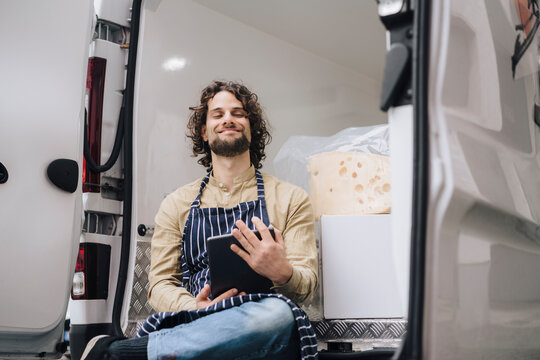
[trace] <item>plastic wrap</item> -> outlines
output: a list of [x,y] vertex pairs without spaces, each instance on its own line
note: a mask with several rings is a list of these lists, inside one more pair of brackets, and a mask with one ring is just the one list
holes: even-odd
[[277,177],[297,185],[310,192],[309,183],[308,158],[314,155],[329,152],[360,152],[389,156],[389,128],[387,124],[373,126],[348,128],[330,136],[326,137],[308,136],[294,136],[288,139],[283,145],[274,159],[274,167]]

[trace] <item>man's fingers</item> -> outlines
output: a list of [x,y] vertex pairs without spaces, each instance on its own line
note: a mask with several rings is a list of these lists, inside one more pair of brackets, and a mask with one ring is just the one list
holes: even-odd
[[253,218],[252,216],[252,221],[256,228],[259,232],[263,241],[274,241],[273,237],[268,228],[262,221],[260,218],[254,216]]
[[239,256],[247,263],[249,264],[249,254],[245,251],[243,250],[235,244],[231,244],[230,249]]
[[[237,229],[233,229],[232,232],[233,235],[238,241],[245,250],[246,252],[250,253],[253,251],[254,245],[247,237],[247,231],[250,231],[244,223],[242,222],[243,223],[239,225],[244,228],[244,230],[240,229],[240,227]],[[239,221],[235,224],[239,224],[240,221]]]
[[285,245],[282,234],[280,230],[274,228],[275,237],[275,241],[280,245],[284,247],[285,247]]
[[[244,237],[249,243],[251,247],[257,248],[260,244],[259,245],[259,240],[255,234],[253,232],[242,220],[239,220],[235,223],[238,228],[238,229]],[[245,248],[249,253],[250,249]],[[242,245],[244,246],[243,242]]]
[[236,295],[238,292],[239,291],[235,288],[233,288],[223,293],[213,300],[213,303],[217,303],[218,302]]
[[197,301],[203,301],[208,300],[208,297],[210,293],[210,286],[207,284],[206,284],[197,295],[196,298]]

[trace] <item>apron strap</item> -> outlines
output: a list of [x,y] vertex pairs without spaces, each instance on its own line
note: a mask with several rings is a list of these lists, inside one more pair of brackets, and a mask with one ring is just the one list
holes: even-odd
[[262,175],[259,171],[260,170],[255,170],[255,174],[257,183],[257,196],[258,200],[264,200],[265,198],[264,183]]
[[193,202],[191,204],[191,208],[196,208],[200,206],[200,200],[202,193],[203,190],[209,181],[209,180],[211,173],[212,170],[210,170],[202,181],[200,185],[200,188],[197,196]]

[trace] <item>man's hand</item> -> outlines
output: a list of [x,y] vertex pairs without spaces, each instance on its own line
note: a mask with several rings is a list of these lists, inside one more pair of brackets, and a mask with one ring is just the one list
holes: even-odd
[[282,285],[288,282],[292,275],[293,269],[286,257],[285,246],[281,232],[275,228],[275,241],[266,225],[258,218],[253,216],[252,220],[254,225],[261,235],[262,240],[259,240],[252,230],[248,228],[244,222],[239,219],[236,223],[238,229],[234,229],[232,233],[242,246],[244,250],[233,243],[230,249],[243,259],[255,272],[266,277],[278,285]]
[[[197,309],[205,308],[223,300],[237,295],[238,290],[234,288],[227,291],[223,293],[215,299],[211,300],[209,299],[210,291],[210,287],[207,283],[196,297],[196,303]],[[245,295],[243,292],[238,295]]]

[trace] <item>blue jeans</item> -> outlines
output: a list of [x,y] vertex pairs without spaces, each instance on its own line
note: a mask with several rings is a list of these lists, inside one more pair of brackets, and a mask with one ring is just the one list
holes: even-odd
[[300,353],[298,336],[295,323],[291,309],[285,302],[276,298],[266,298],[256,302],[248,302],[238,306],[209,315],[189,323],[151,333],[149,337],[148,348],[148,360],[164,359],[168,360],[175,359],[181,360],[188,359],[236,359],[240,360],[259,359],[298,359]]

